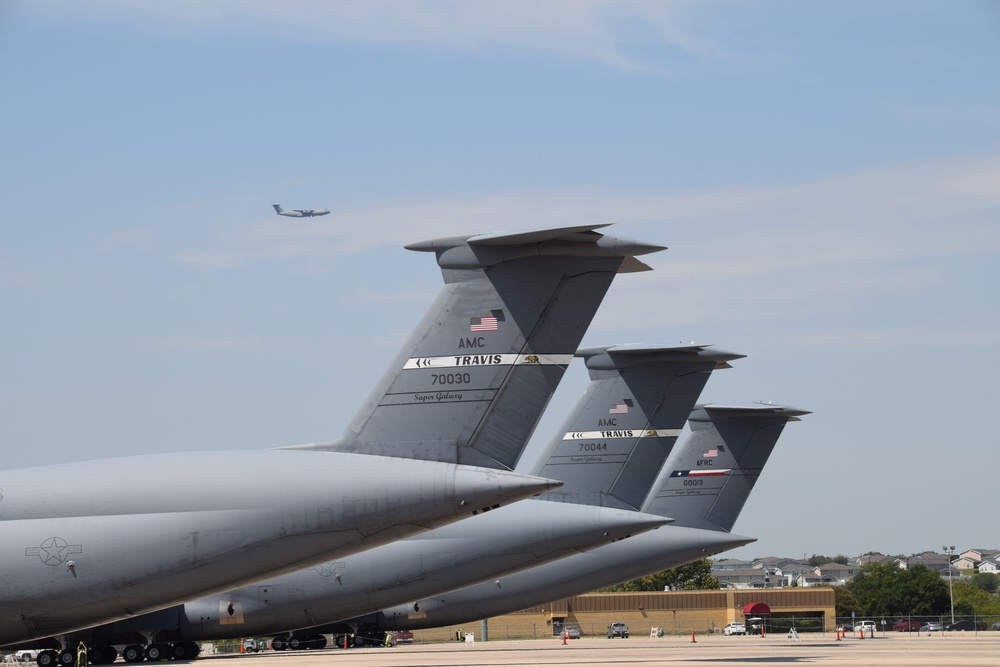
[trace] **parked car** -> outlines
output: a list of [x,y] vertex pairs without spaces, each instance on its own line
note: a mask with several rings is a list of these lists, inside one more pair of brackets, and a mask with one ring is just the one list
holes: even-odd
[[723,634],[727,636],[736,635],[744,635],[747,633],[746,628],[744,624],[739,622],[734,622],[727,625],[723,630]]
[[970,619],[963,619],[945,626],[945,631],[981,631],[986,629],[986,622]]
[[393,634],[393,638],[396,643],[412,643],[414,640],[414,635],[412,631],[406,630],[396,631]]
[[580,639],[582,635],[579,627],[574,625],[569,625],[564,627],[563,633],[566,638],[571,639]]
[[861,620],[856,623],[854,627],[855,632],[863,631],[867,633],[867,632],[876,630],[877,628],[875,621],[871,620]]
[[991,628],[993,630],[1000,631],[1000,621],[999,621],[992,623]]
[[920,632],[935,632],[942,631],[944,626],[939,622],[932,621],[923,624],[919,629]]
[[607,627],[607,636],[609,639],[614,637],[629,638],[629,631],[627,625],[622,622],[615,622]]
[[919,631],[922,621],[911,619],[901,619],[892,626],[892,631]]

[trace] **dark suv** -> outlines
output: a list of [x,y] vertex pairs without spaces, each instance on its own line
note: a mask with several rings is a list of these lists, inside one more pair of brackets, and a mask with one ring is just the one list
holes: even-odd
[[614,637],[629,638],[629,631],[627,625],[622,622],[615,622],[607,627],[607,636],[609,639]]
[[986,630],[986,623],[982,621],[978,621],[970,619],[964,619],[945,626],[945,631],[981,631]]

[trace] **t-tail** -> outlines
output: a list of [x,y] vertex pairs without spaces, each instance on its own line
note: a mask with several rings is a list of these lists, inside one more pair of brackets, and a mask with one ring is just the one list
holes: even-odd
[[675,518],[675,525],[730,532],[787,422],[796,420],[810,412],[786,406],[763,403],[737,403],[732,404],[707,404],[696,407],[689,417],[690,432],[675,449],[661,476],[662,485],[656,495],[648,501],[643,511]]
[[274,204],[272,205],[276,212],[279,215],[283,213],[283,211],[282,207],[278,204]]
[[713,370],[730,367],[728,362],[746,356],[703,345],[616,345],[581,349],[576,355],[584,359],[592,381],[552,443],[548,460],[532,473],[564,481],[564,487],[545,494],[544,499],[638,510],[649,494],[694,405]]
[[445,238],[407,245],[408,250],[434,252],[443,275],[445,286],[338,442],[303,447],[442,461],[510,470],[515,467],[538,421],[616,274],[650,269],[635,256],[660,251],[664,247],[598,233],[603,224],[512,233],[495,233]]

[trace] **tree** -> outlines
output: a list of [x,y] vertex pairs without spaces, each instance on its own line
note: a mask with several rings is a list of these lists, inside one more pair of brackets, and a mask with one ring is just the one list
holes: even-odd
[[996,593],[1000,585],[1000,578],[997,574],[984,572],[982,573],[977,573],[972,575],[971,580],[971,584],[976,587],[989,593]]
[[821,555],[813,554],[813,556],[808,559],[807,564],[813,567],[818,567],[830,563],[836,563],[844,565],[849,565],[849,559],[846,555],[838,554],[837,556],[831,557]]
[[968,616],[972,615],[983,616],[991,616],[1000,614],[1000,599],[972,584],[962,581],[954,582],[954,606],[956,616]]
[[854,614],[863,615],[863,609],[849,589],[844,586],[833,586],[835,597],[835,613],[836,617],[846,617]]
[[921,564],[917,564],[908,569],[903,569],[892,563],[874,563],[863,566],[860,572],[848,583],[847,587],[862,607],[865,615],[874,616],[918,615],[935,615],[944,613],[950,606],[948,585],[938,573]]
[[602,592],[635,592],[673,590],[716,590],[720,588],[719,580],[711,573],[711,562],[706,557],[692,563],[603,589]]

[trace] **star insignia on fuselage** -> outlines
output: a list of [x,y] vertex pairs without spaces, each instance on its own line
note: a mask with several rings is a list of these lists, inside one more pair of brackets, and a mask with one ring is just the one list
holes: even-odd
[[326,577],[332,576],[338,569],[342,569],[344,566],[344,562],[330,562],[319,565],[314,568],[321,576]]
[[47,565],[54,566],[65,562],[70,555],[82,553],[83,549],[82,545],[70,545],[62,537],[51,537],[42,542],[41,546],[35,547],[30,547],[25,549],[25,556],[38,556],[43,563]]

